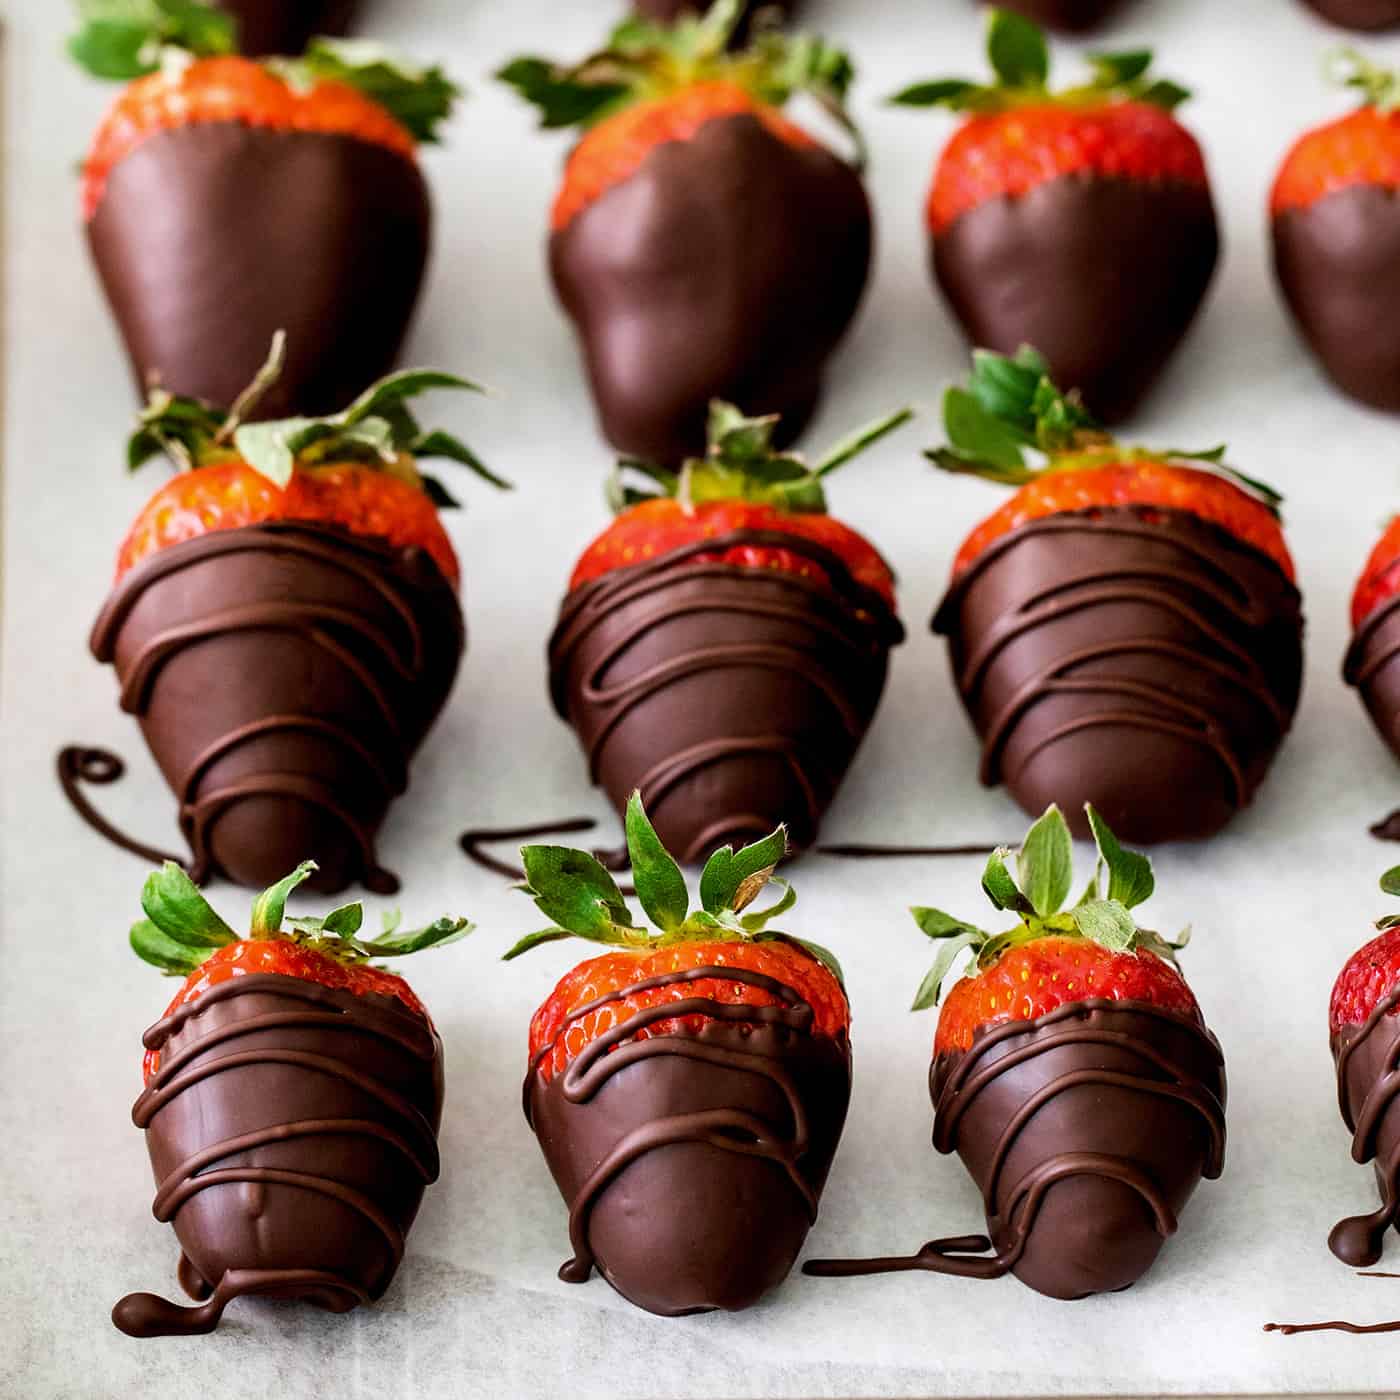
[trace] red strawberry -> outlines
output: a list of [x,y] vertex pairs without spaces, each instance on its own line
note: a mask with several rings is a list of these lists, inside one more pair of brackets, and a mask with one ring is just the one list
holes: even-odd
[[359,904],[345,905],[323,918],[284,919],[287,895],[316,870],[305,861],[256,900],[246,941],[224,922],[175,863],[149,877],[141,899],[147,918],[131,928],[131,946],[146,962],[187,979],[159,1021],[146,1034],[145,1087],[132,1112],[145,1134],[157,1185],[154,1214],[172,1224],[181,1245],[180,1281],[200,1306],[182,1307],[150,1294],[131,1294],[115,1304],[112,1321],[124,1332],[138,1337],[212,1332],[230,1300],[247,1293],[304,1300],[338,1313],[380,1296],[392,1279],[424,1188],[438,1175],[436,1137],[442,1102],[442,1045],[424,1008],[401,978],[370,965],[370,958],[399,956],[464,938],[472,926],[447,917],[419,931],[399,931],[395,915],[372,942],[357,938],[364,914]]
[[1400,413],[1400,335],[1393,312],[1400,303],[1400,220],[1394,195],[1400,186],[1400,79],[1353,53],[1340,55],[1335,65],[1335,80],[1361,93],[1362,104],[1355,112],[1304,134],[1289,151],[1275,179],[1270,206],[1275,272],[1298,327],[1328,374],[1343,391],[1372,406]]
[[294,351],[286,375],[261,406],[267,417],[327,412],[359,393],[393,364],[416,301],[427,253],[429,206],[415,151],[449,112],[456,90],[438,69],[416,70],[329,40],[314,41],[302,59],[259,62],[231,55],[234,34],[228,15],[198,3],[179,6],[179,14],[121,22],[89,21],[70,44],[75,58],[100,77],[131,79],[99,127],[84,166],[83,209],[93,254],[142,392],[154,375],[173,392],[228,406],[253,373],[274,330],[288,328]]
[[1041,30],[1021,16],[997,8],[990,11],[988,51],[997,78],[991,87],[959,79],[915,84],[893,99],[908,106],[942,105],[969,114],[938,162],[927,204],[934,274],[971,343],[1009,354],[1027,342],[1043,350],[1057,378],[1080,387],[1091,409],[1107,422],[1126,416],[1162,369],[1189,327],[1210,281],[1218,252],[1217,228],[1205,166],[1196,140],[1171,116],[1186,90],[1146,74],[1152,56],[1145,51],[1093,56],[1090,82],[1057,95],[1047,89],[1048,55]]
[[[982,781],[1005,784],[1028,813],[1054,802],[1076,813],[1091,802],[1135,843],[1197,838],[1214,833],[1253,797],[1292,719],[1301,680],[1301,614],[1293,567],[1277,518],[1278,494],[1223,465],[1223,447],[1202,454],[1119,446],[1085,411],[1076,394],[1061,394],[1038,353],[1026,347],[1013,358],[977,351],[970,386],[947,391],[944,416],[951,447],[929,454],[938,466],[1017,486],[1016,495],[969,534],[956,558],[950,587],[935,619],[935,630],[948,636],[955,679],[984,747]],[[1045,459],[1031,466],[1027,450]]]
[[915,999],[914,1010],[932,1007],[961,953],[975,955],[946,997],[938,1024],[930,1084],[935,1109],[934,1144],[941,1153],[957,1151],[985,1199],[989,1236],[931,1241],[910,1259],[808,1262],[810,1274],[850,1274],[914,1268],[978,1278],[1013,1274],[1041,1293],[1066,1299],[1128,1287],[1147,1271],[1202,1176],[1214,1179],[1223,1168],[1225,1079],[1221,1053],[1173,959],[1180,946],[1138,926],[1131,910],[1153,894],[1154,878],[1147,858],[1123,848],[1092,806],[1085,813],[1099,850],[1095,874],[1071,909],[1073,862],[1069,828],[1053,806],[1031,827],[1011,873],[1005,848],[990,858],[981,883],[992,903],[1019,919],[1012,928],[994,935],[931,907],[911,910],[921,930],[941,948]]
[[648,496],[615,480],[610,494],[619,516],[580,556],[550,645],[551,689],[557,710],[577,729],[593,776],[621,810],[632,790],[641,789],[666,843],[688,861],[702,861],[718,844],[751,840],[781,821],[790,823],[799,846],[809,845],[881,697],[889,648],[900,639],[891,572],[872,544],[827,514],[821,478],[909,417],[898,413],[845,439],[815,467],[772,448],[776,419],[746,419],[727,403],[712,406],[709,453],[674,472],[633,462],[656,482],[661,494]]
[[849,127],[843,103],[853,73],[845,56],[814,39],[787,39],[770,27],[759,27],[741,52],[729,50],[743,9],[740,0],[717,0],[702,19],[688,14],[670,25],[633,18],[615,30],[607,50],[570,69],[530,56],[508,64],[498,75],[540,108],[545,127],[581,126],[585,131],[569,157],[551,217],[550,258],[555,288],[578,330],[603,431],[618,450],[670,465],[703,450],[708,403],[719,396],[749,412],[782,414],[789,435],[799,432],[818,400],[825,363],[855,313],[867,276],[871,238],[870,210],[859,174],[782,114],[789,97],[806,91]]
[[701,909],[691,912],[684,878],[633,794],[625,818],[638,899],[659,933],[636,926],[613,877],[588,853],[551,846],[524,846],[525,887],[552,926],[519,942],[506,956],[574,935],[617,949],[582,963],[562,979],[531,1020],[525,1110],[569,1210],[572,1258],[559,1273],[568,1282],[584,1283],[594,1265],[631,1302],[661,1315],[746,1307],[786,1277],[810,1226],[844,1121],[850,1088],[849,1007],[835,959],[821,948],[766,929],[770,919],[792,907],[792,890],[763,911],[751,908],[787,849],[783,829],[737,852],[726,846],[712,856],[700,878]]
[[1014,11],[1042,26],[1072,32],[1084,32],[1096,27],[1118,6],[1120,0],[1004,0],[1003,8]]
[[1315,11],[1333,24],[1359,31],[1380,31],[1400,26],[1400,0],[1303,0]]

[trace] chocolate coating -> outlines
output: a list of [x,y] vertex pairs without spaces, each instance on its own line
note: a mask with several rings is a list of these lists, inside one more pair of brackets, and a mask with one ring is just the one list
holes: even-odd
[[1362,31],[1377,31],[1400,25],[1400,0],[1303,0],[1309,7],[1332,23],[1347,28]]
[[96,659],[116,666],[123,709],[138,716],[150,749],[180,803],[180,826],[192,847],[196,880],[217,873],[254,888],[268,885],[308,856],[320,864],[310,886],[333,893],[358,878],[377,891],[398,888],[374,857],[374,837],[392,798],[407,787],[407,765],[451,690],[465,639],[457,596],[426,553],[395,549],[316,525],[269,524],[219,531],[163,549],[132,569],[112,591],[94,627],[91,644]]
[[1057,801],[1079,837],[1088,837],[1083,804],[1091,801],[1122,840],[1138,844],[1208,837],[1251,801],[1293,719],[1302,680],[1300,595],[1275,562],[1187,511],[1132,506],[1068,512],[1028,523],[997,540],[955,580],[934,618],[933,629],[949,638],[953,677],[984,746],[980,777],[986,786],[1002,782],[1029,814]]
[[1400,597],[1390,599],[1372,612],[1355,632],[1344,663],[1343,677],[1347,683],[1357,688],[1379,734],[1395,754],[1400,758],[1400,663]]
[[[559,1273],[568,1282],[584,1282],[594,1265],[620,1294],[651,1312],[668,1316],[749,1306],[787,1276],[809,1230],[838,1143],[848,1104],[851,1074],[849,1045],[811,1034],[812,1009],[780,982],[740,969],[701,968],[653,979],[639,986],[679,984],[714,975],[761,985],[784,999],[779,1007],[754,1007],[690,997],[638,1012],[592,1043],[563,1071],[546,1080],[538,1066],[554,1047],[546,1046],[526,1077],[524,1107],[570,1214],[574,1256]],[[699,1033],[633,1040],[637,1028],[661,1018],[689,1014],[711,1017]],[[573,1012],[576,1019],[616,994]]]
[[252,128],[234,123],[205,123],[152,134],[115,166],[87,232],[97,269],[127,349],[141,396],[152,373],[170,390],[228,407],[261,367],[277,329],[288,332],[284,373],[257,405],[257,417],[336,413],[393,365],[416,303],[428,253],[430,216],[427,188],[415,162],[375,145],[340,135]]
[[972,345],[1010,354],[1029,343],[1046,355],[1057,383],[1080,389],[1088,406],[1106,423],[1126,417],[1155,380],[1189,328],[1209,286],[1218,257],[1219,239],[1211,194],[1203,187],[1071,174],[1045,181],[1022,195],[991,198],[961,215],[931,239],[933,274]]
[[256,56],[272,54],[300,55],[312,37],[342,35],[348,31],[358,5],[356,0],[220,0],[221,6],[235,15],[240,50],[246,54]]
[[202,1307],[182,1308],[149,1294],[128,1295],[113,1308],[113,1322],[127,1334],[146,1337],[212,1331],[228,1301],[242,1294],[299,1298],[337,1313],[381,1296],[394,1276],[425,1186],[438,1175],[437,1133],[443,1098],[442,1045],[433,1027],[393,998],[335,990],[285,975],[258,974],[220,983],[148,1030],[144,1043],[160,1053],[160,1066],[133,1108],[133,1121],[144,1130],[157,1188],[153,1214],[172,1224],[181,1247],[180,1282]]
[[[724,843],[750,842],[786,821],[795,848],[808,846],[873,717],[884,687],[889,648],[902,638],[901,626],[880,597],[854,582],[839,559],[823,548],[786,534],[736,531],[594,579],[566,595],[549,648],[551,692],[555,708],[577,731],[591,774],[621,812],[632,791],[639,788],[660,838],[682,861],[699,862]],[[784,573],[694,561],[694,555],[746,543],[773,544],[811,558],[829,574],[830,585]]]
[[995,0],[1001,7],[1019,12],[1044,27],[1071,32],[1082,32],[1090,30],[1100,23],[1121,4],[1121,0]]
[[1272,221],[1274,261],[1278,281],[1299,329],[1331,378],[1346,393],[1377,408],[1400,413],[1400,225],[1400,196],[1374,185],[1358,185],[1327,195],[1307,207],[1282,210]]
[[866,283],[872,243],[871,211],[861,179],[851,166],[817,145],[798,149],[773,135],[751,115],[707,121],[692,139],[654,146],[633,175],[609,189],[550,237],[549,256],[555,288],[579,335],[602,430],[616,450],[663,464],[705,454],[707,405],[716,396],[734,403],[749,414],[783,414],[782,431],[790,437],[800,432],[817,403],[825,363],[852,319]]

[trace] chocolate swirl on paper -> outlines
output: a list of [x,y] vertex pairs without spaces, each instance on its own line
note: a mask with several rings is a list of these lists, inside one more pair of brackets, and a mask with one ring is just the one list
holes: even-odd
[[178,1278],[197,1305],[185,1308],[148,1293],[129,1294],[112,1309],[115,1326],[134,1337],[212,1332],[230,1300],[245,1294],[301,1299],[337,1313],[381,1296],[394,1276],[425,1187],[439,1175],[437,1136],[443,1094],[441,1042],[430,1025],[396,1000],[374,994],[359,995],[276,974],[256,974],[219,983],[150,1028],[143,1039],[160,1061],[133,1109],[133,1121],[145,1131],[157,1189],[152,1213],[173,1226],[182,1251]]
[[1215,1179],[1222,1172],[1225,1142],[1225,1075],[1219,1044],[1199,1021],[1143,1003],[1090,999],[1062,1007],[1032,1021],[1011,1021],[978,1033],[969,1051],[940,1055],[930,1068],[930,1090],[935,1109],[933,1144],[941,1154],[957,1151],[984,1197],[989,1233],[931,1241],[911,1257],[807,1261],[805,1273],[824,1276],[849,1276],[914,1269],[988,1280],[1010,1273],[1048,1297],[1071,1299],[1130,1286],[1148,1270],[1201,1177]]
[[1124,506],[1063,513],[1020,526],[991,545],[953,584],[933,620],[933,630],[948,636],[955,682],[984,745],[980,778],[986,786],[1003,782],[1027,813],[1059,803],[1077,837],[1087,837],[1083,805],[1091,802],[1123,840],[1139,844],[1210,836],[1251,801],[1293,719],[1302,680],[1302,619],[1299,593],[1273,561],[1192,513],[1155,507]]
[[[554,707],[575,728],[588,759],[591,780],[602,785],[620,812],[633,789],[639,789],[662,842],[686,862],[701,860],[722,844],[756,840],[786,821],[796,850],[813,844],[822,818],[870,723],[884,687],[889,649],[904,637],[902,627],[882,597],[854,581],[843,562],[827,548],[786,533],[740,530],[675,550],[647,563],[616,570],[567,594],[548,649]],[[696,557],[748,544],[777,547],[811,560],[829,576],[826,584],[787,573],[696,561]]]
[[179,803],[179,824],[193,852],[190,873],[198,882],[216,874],[259,888],[308,857],[320,864],[310,886],[333,892],[358,879],[374,892],[392,893],[398,881],[377,862],[373,841],[391,800],[406,789],[408,762],[440,710],[454,679],[465,640],[456,592],[422,550],[398,550],[319,525],[278,523],[219,531],[161,550],[130,571],[112,591],[92,631],[91,651],[118,671],[122,709],[138,716],[148,744]]
[[[851,1080],[850,1045],[812,1034],[812,1009],[784,984],[758,973],[733,967],[702,967],[652,978],[573,1009],[566,1025],[638,991],[714,978],[760,987],[779,1000],[778,1006],[754,1006],[694,997],[660,1003],[628,1017],[594,1040],[561,1072],[546,1078],[540,1066],[556,1047],[552,1041],[534,1058],[524,1082],[524,1106],[570,1214],[571,1257],[559,1271],[565,1281],[582,1283],[595,1265],[616,1291],[650,1312],[668,1316],[748,1306],[787,1276],[813,1220],[844,1122]],[[633,1040],[638,1031],[660,1019],[705,1016],[701,1031]]]

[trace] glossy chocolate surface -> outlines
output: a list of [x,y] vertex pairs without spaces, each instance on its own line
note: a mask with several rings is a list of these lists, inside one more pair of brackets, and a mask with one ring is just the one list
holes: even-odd
[[153,374],[171,391],[228,406],[257,373],[276,330],[287,331],[287,362],[281,377],[258,402],[257,417],[334,414],[393,366],[416,303],[428,253],[430,216],[427,189],[416,164],[395,152],[346,136],[252,128],[235,123],[208,123],[155,133],[116,164],[88,230],[93,257],[129,355],[140,397]]
[[556,290],[579,335],[602,431],[618,451],[664,464],[705,453],[708,402],[720,396],[750,414],[782,414],[782,432],[795,437],[817,404],[825,364],[853,317],[867,279],[872,239],[871,214],[862,181],[852,167],[817,145],[798,149],[770,134],[754,117],[739,116],[713,119],[689,140],[656,145],[633,175],[605,192],[550,237],[550,264]]
[[1343,391],[1369,405],[1400,413],[1400,193],[1373,185],[1358,185],[1325,196],[1307,207],[1283,210],[1272,221],[1275,269],[1281,289],[1300,330],[1328,374]]
[[396,1000],[375,994],[359,995],[280,975],[256,974],[218,984],[146,1032],[145,1044],[160,1053],[160,1066],[133,1108],[133,1119],[145,1132],[157,1189],[153,1214],[172,1224],[181,1248],[180,1281],[199,1306],[181,1307],[148,1293],[128,1295],[113,1308],[113,1323],[135,1337],[212,1332],[229,1300],[245,1294],[302,1299],[337,1313],[381,1296],[393,1278],[425,1187],[438,1176],[437,1134],[443,1094],[441,1042],[431,1026]]
[[964,213],[931,240],[933,275],[972,345],[1013,355],[1024,343],[1036,346],[1048,359],[1056,382],[1080,389],[1089,408],[1106,423],[1127,417],[1155,380],[1189,328],[1211,282],[1220,242],[1211,196],[1207,188],[1073,174],[1044,181],[1023,195],[992,198]]
[[1071,32],[1083,32],[1092,29],[1120,7],[1123,0],[996,0],[1000,7],[1021,13],[1044,27]]
[[96,659],[113,664],[121,682],[121,708],[138,717],[151,751],[180,803],[180,825],[195,855],[191,873],[198,881],[216,873],[253,888],[271,884],[304,858],[319,862],[310,887],[333,892],[358,879],[377,892],[398,888],[374,857],[374,837],[391,800],[405,789],[409,760],[448,696],[465,642],[456,592],[425,553],[393,549],[320,526],[276,524],[219,531],[161,550],[131,570],[112,592],[93,630],[91,646]]
[[1355,632],[1344,663],[1344,680],[1357,688],[1380,736],[1396,755],[1400,758],[1400,597],[1394,597],[1375,609]]
[[239,46],[242,52],[255,56],[274,54],[300,55],[313,36],[340,36],[346,33],[358,8],[358,0],[220,0],[222,7],[232,13],[237,20]]
[[948,637],[954,679],[984,746],[980,776],[985,785],[1003,784],[1029,814],[1058,802],[1079,837],[1087,837],[1083,806],[1091,801],[1122,841],[1139,844],[1210,836],[1251,801],[1292,721],[1299,695],[1302,665],[1300,597],[1277,564],[1218,528],[1186,512],[1157,508],[1117,507],[1055,515],[1023,525],[993,543],[952,585],[934,620],[934,630]]
[[1377,31],[1400,25],[1400,0],[1303,0],[1313,10],[1334,24],[1359,31]]
[[[549,647],[551,691],[556,710],[576,729],[594,782],[601,784],[620,812],[638,787],[662,841],[684,862],[700,861],[724,843],[758,839],[783,821],[797,850],[814,843],[819,823],[874,715],[883,689],[889,649],[902,638],[902,627],[879,596],[855,583],[839,559],[825,549],[791,535],[741,531],[671,552],[646,564],[615,570],[568,593]],[[829,574],[830,584],[807,580],[795,574],[694,561],[694,556],[746,543],[773,544],[810,558]]]

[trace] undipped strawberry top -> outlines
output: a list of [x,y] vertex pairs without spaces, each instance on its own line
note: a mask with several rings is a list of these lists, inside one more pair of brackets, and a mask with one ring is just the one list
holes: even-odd
[[[576,729],[593,780],[603,786],[620,812],[633,789],[640,789],[664,842],[686,862],[699,862],[724,842],[743,844],[786,822],[798,849],[813,844],[821,820],[871,721],[884,687],[889,649],[904,636],[895,613],[893,574],[873,545],[826,512],[823,478],[910,417],[898,412],[847,437],[814,465],[773,448],[774,418],[747,419],[730,404],[711,405],[708,453],[676,471],[624,462],[609,493],[617,518],[585,550],[574,570],[549,647],[550,683],[555,709]],[[654,482],[653,495],[622,484],[624,469],[639,470]]]
[[144,1088],[131,1114],[145,1136],[157,1189],[152,1214],[172,1225],[181,1248],[178,1278],[196,1306],[179,1306],[150,1293],[129,1294],[112,1309],[114,1325],[131,1336],[187,1335],[214,1331],[228,1303],[241,1296],[298,1299],[338,1314],[380,1297],[394,1277],[424,1190],[438,1175],[437,1135],[443,1100],[442,1045],[427,1012],[404,979],[373,965],[371,959],[402,956],[460,939],[472,930],[463,918],[443,918],[422,929],[400,930],[398,915],[388,916],[378,938],[361,940],[362,906],[349,903],[320,918],[286,916],[286,898],[316,870],[306,861],[256,898],[246,939],[224,922],[179,867],[171,863],[147,879],[141,900],[146,917],[131,929],[131,947],[144,961],[185,980],[163,1015],[145,1034]]
[[[462,443],[446,433],[421,430],[408,407],[409,398],[431,388],[471,388],[467,381],[433,371],[409,370],[388,377],[332,418],[244,423],[240,413],[276,378],[281,338],[264,372],[229,413],[158,389],[129,445],[132,466],[163,452],[181,469],[140,512],[119,552],[116,583],[92,631],[92,653],[118,672],[122,708],[138,717],[150,748],[179,802],[179,825],[192,850],[190,869],[199,882],[217,873],[256,888],[304,854],[319,862],[313,887],[332,892],[357,879],[381,893],[397,886],[377,860],[374,837],[392,799],[406,788],[409,762],[448,695],[464,645],[457,558],[437,513],[452,498],[415,465],[422,457],[448,457],[502,486]],[[60,770],[75,806],[105,834],[148,856],[153,852],[121,837],[93,812],[77,785],[118,776],[120,762],[100,751],[72,749],[61,755]]]
[[540,107],[546,127],[583,126],[584,132],[568,159],[551,218],[549,257],[555,288],[578,332],[603,433],[617,450],[673,466],[704,449],[708,403],[720,396],[751,414],[782,414],[787,435],[798,433],[817,403],[826,361],[853,316],[866,281],[872,240],[870,211],[859,173],[784,114],[783,105],[797,92],[813,97],[849,128],[843,102],[853,71],[844,55],[813,38],[786,37],[760,24],[740,51],[729,50],[741,12],[740,0],[717,0],[703,18],[687,14],[668,25],[634,18],[617,27],[604,51],[569,69],[532,57],[515,60],[499,76]]
[[968,388],[950,387],[943,406],[949,446],[928,454],[938,467],[1018,487],[1010,499],[969,534],[954,561],[949,589],[934,618],[934,630],[947,637],[954,678],[983,746],[981,781],[1003,784],[1029,814],[1059,803],[1080,837],[1089,834],[1080,813],[1091,802],[1126,840],[1141,843],[1210,837],[1251,801],[1293,719],[1302,680],[1302,604],[1277,513],[1278,494],[1223,464],[1223,448],[1197,453],[1122,445],[1101,430],[1074,395],[1057,390],[1040,355],[1028,348],[1010,358],[979,351]]
[[437,68],[414,69],[364,42],[314,40],[300,58],[252,59],[233,54],[234,28],[228,16],[202,3],[182,3],[121,24],[91,17],[70,43],[74,57],[97,76],[130,80],[98,128],[83,166],[83,213],[93,256],[142,394],[154,375],[170,391],[228,407],[256,370],[276,329],[288,329],[291,349],[285,374],[259,406],[264,417],[331,413],[393,366],[418,297],[429,248],[430,206],[416,151],[449,113],[457,90]]
[[1049,60],[1041,30],[1020,15],[994,9],[989,16],[988,51],[995,77],[990,86],[958,78],[915,84],[893,99],[910,106],[944,106],[967,115],[937,163],[927,205],[933,272],[971,344],[1010,354],[1026,342],[1039,347],[1059,381],[1079,387],[1091,411],[1109,423],[1127,416],[1159,374],[1196,315],[1217,261],[1218,233],[1206,168],[1197,141],[1172,115],[1188,93],[1172,82],[1151,77],[1149,51],[1092,55],[1089,81],[1057,94],[1047,87]]

